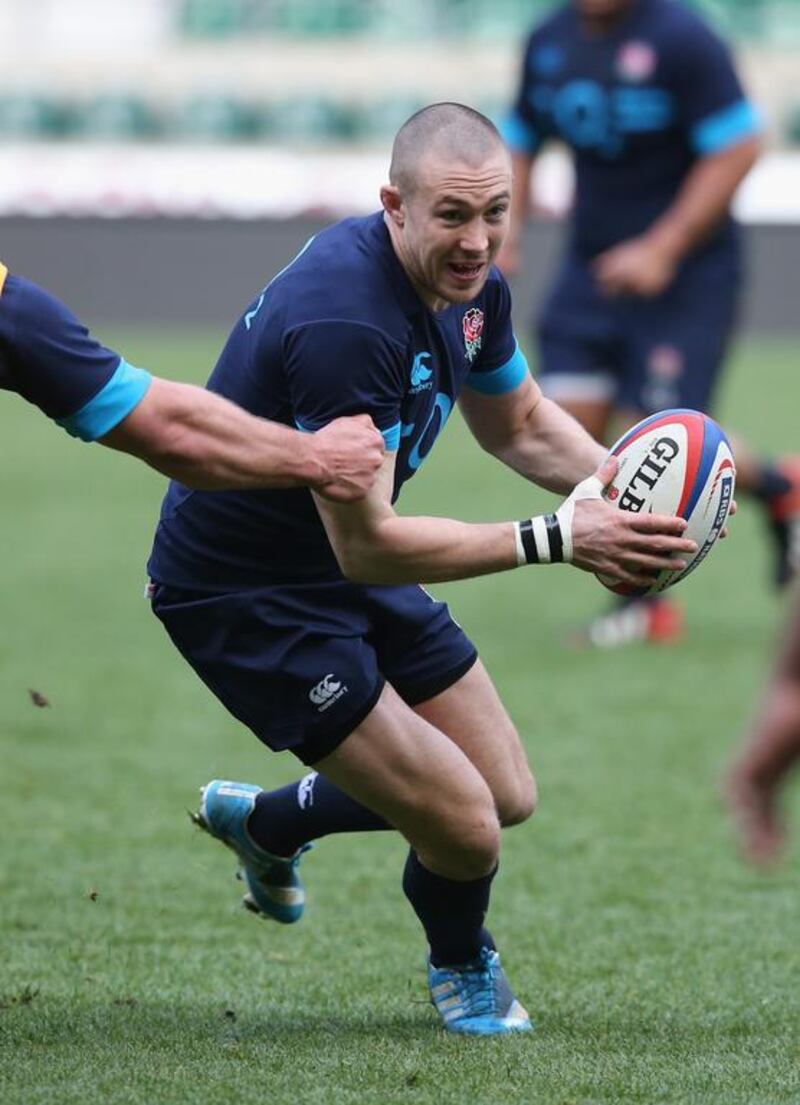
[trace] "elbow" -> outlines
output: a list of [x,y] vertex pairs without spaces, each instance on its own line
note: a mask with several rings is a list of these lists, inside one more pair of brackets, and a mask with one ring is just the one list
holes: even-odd
[[346,543],[341,543],[334,547],[337,562],[342,573],[349,582],[366,585],[384,584],[393,582],[384,560],[376,549],[367,542],[355,541]]
[[366,585],[387,582],[381,574],[376,564],[368,557],[351,552],[344,554],[337,552],[337,561],[342,574],[349,582]]

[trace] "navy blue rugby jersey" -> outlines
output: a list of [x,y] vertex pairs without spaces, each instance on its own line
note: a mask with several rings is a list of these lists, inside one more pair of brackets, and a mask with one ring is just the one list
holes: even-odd
[[56,298],[32,282],[8,273],[6,267],[0,264],[0,388],[16,392],[35,405],[72,435],[91,442],[109,432],[137,406],[148,389],[152,378],[147,372],[130,365],[116,353],[98,343],[72,313]]
[[[702,157],[713,154],[760,132],[759,115],[745,97],[727,48],[700,18],[676,0],[633,0],[631,7],[606,34],[589,34],[571,3],[561,7],[533,31],[527,43],[517,98],[501,129],[511,149],[534,154],[546,139],[559,139],[573,150],[576,173],[576,195],[572,230],[575,248],[586,257],[643,232],[672,202],[690,168]],[[733,240],[732,224],[729,219],[721,225],[716,239]]]
[[[474,301],[433,314],[419,299],[395,254],[381,213],[369,217],[345,220],[321,232],[256,298],[234,328],[207,385],[254,414],[312,432],[339,416],[368,413],[382,432],[388,449],[397,451],[394,497],[423,464],[464,386],[493,395],[517,388],[529,370],[511,331],[509,290],[501,274],[493,269],[482,292]],[[193,491],[173,481],[165,498],[148,569],[152,579],[177,587],[216,591],[295,581],[342,578],[310,493],[306,489],[219,492]]]

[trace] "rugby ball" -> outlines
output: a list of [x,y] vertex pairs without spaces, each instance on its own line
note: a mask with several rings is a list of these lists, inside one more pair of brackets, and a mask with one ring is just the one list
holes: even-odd
[[651,587],[636,588],[598,575],[605,585],[619,594],[632,595],[657,594],[685,578],[705,560],[724,526],[734,497],[735,467],[730,445],[723,431],[711,418],[697,411],[686,409],[673,409],[660,412],[639,422],[616,442],[610,453],[619,459],[619,472],[603,492],[604,499],[619,509],[639,513],[667,514],[683,517],[688,524],[684,535],[697,543],[698,550],[682,570],[666,570],[655,575]]

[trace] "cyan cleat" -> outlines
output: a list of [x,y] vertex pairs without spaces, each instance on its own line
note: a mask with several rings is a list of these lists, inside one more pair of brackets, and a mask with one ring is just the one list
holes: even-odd
[[301,919],[305,904],[305,892],[297,871],[300,857],[313,846],[305,844],[292,856],[285,858],[275,856],[267,852],[254,842],[247,829],[247,822],[261,788],[254,785],[224,780],[213,780],[200,790],[202,797],[200,809],[193,817],[195,823],[235,852],[241,863],[241,877],[248,889],[242,901],[247,909],[283,924],[294,923]]
[[514,996],[502,967],[498,952],[485,946],[476,961],[460,966],[435,967],[429,964],[428,977],[432,1002],[442,1018],[445,1030],[467,1035],[484,1036],[530,1031],[532,1026],[528,1013]]

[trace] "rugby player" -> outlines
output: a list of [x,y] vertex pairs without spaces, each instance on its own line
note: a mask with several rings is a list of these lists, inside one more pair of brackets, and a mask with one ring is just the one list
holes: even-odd
[[[514,189],[511,232],[497,263],[509,277],[518,270],[521,231],[529,204],[531,175],[541,147],[551,138],[565,143],[574,154],[576,192],[564,256],[537,325],[540,383],[546,395],[556,400],[599,439],[660,409],[680,406],[708,411],[736,318],[741,282],[740,238],[729,211],[733,195],[758,156],[761,125],[757,111],[746,97],[726,47],[698,16],[677,0],[569,0],[535,28],[527,40],[516,99],[502,129],[513,155]],[[775,464],[753,455],[740,440],[735,446],[738,487],[759,500],[774,539],[777,583],[784,583],[800,563],[800,464],[794,459]],[[663,598],[622,605],[590,625],[586,643],[609,646],[637,640],[669,640],[680,634],[680,612]]]
[[726,783],[726,794],[744,856],[755,865],[767,866],[780,858],[786,844],[787,828],[780,804],[786,785],[800,762],[800,588],[795,587],[790,610],[775,659],[771,668],[761,702],[751,723],[748,735],[729,771]]
[[[410,844],[402,886],[427,935],[430,994],[447,1030],[475,1036],[528,1030],[531,1020],[509,986],[485,919],[500,846],[500,827],[522,823],[533,811],[537,792],[519,737],[471,641],[439,602],[418,585],[561,561],[635,584],[695,549],[680,518],[626,514],[610,507],[599,494],[617,466],[575,420],[541,395],[511,330],[509,289],[492,263],[507,231],[511,191],[511,160],[495,127],[465,105],[435,104],[410,117],[396,136],[380,213],[343,221],[320,233],[247,309],[229,337],[208,386],[261,416],[314,431],[352,410],[367,410],[386,440],[387,455],[373,489],[359,504],[335,504],[304,491],[193,493],[174,482],[166,495],[149,565],[153,607],[180,652],[224,705],[272,750],[289,750],[314,769],[297,783],[268,793],[251,784],[215,779],[204,788],[198,821],[240,857],[250,907],[283,923],[299,920],[305,902],[297,864],[311,840],[336,832],[395,828]],[[420,469],[457,401],[479,444],[525,478],[570,498],[553,514],[504,523],[468,524],[450,518],[401,516],[393,507],[403,484]]]
[[313,436],[256,418],[206,389],[161,379],[133,366],[94,339],[72,313],[52,295],[26,279],[12,274],[0,263],[0,388],[18,392],[74,436],[135,455],[161,472],[195,488],[238,488],[311,486],[319,493],[344,502],[363,496],[374,481],[384,453],[383,439],[366,415],[335,421]]

